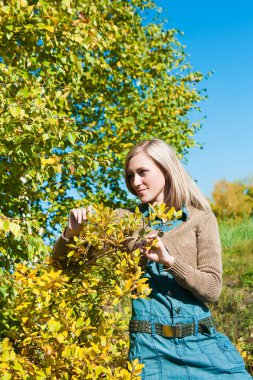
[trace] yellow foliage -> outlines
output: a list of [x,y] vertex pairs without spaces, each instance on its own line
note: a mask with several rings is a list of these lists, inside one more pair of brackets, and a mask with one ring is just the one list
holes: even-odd
[[[147,298],[150,292],[147,278],[143,278],[143,271],[140,265],[140,249],[129,248],[129,241],[142,239],[151,229],[142,219],[138,209],[135,214],[125,214],[121,219],[116,211],[98,204],[94,210],[80,235],[69,248],[74,255],[68,255],[66,263],[60,269],[61,261],[51,266],[49,257],[45,263],[31,268],[23,263],[16,264],[14,273],[12,274],[15,296],[7,309],[15,323],[8,338],[2,341],[0,351],[0,379],[54,379],[58,380],[73,379],[124,379],[139,380],[143,365],[136,360],[131,363],[127,362],[128,340],[128,323],[130,316],[130,299],[140,297]],[[167,211],[163,206],[154,208],[154,214],[165,219],[178,217],[174,210]],[[140,233],[136,234],[142,225]]]
[[215,184],[212,194],[213,201],[211,201],[211,205],[214,212],[217,217],[221,219],[227,219],[231,218],[238,219],[251,216],[253,213],[253,185],[247,185],[242,183],[232,182],[228,182],[225,180],[221,180]]

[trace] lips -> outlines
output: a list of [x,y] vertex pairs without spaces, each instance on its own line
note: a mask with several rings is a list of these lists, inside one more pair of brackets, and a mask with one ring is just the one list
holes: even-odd
[[147,188],[145,189],[138,189],[137,192],[138,194],[142,194],[143,192],[147,190]]

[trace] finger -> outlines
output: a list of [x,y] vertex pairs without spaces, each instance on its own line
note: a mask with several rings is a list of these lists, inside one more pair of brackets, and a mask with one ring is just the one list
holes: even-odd
[[[77,220],[78,224],[81,224],[83,221],[83,209],[81,208],[79,209],[77,209]],[[86,214],[86,211],[85,212]]]
[[151,237],[156,237],[157,235],[157,234],[153,232],[149,234],[146,236],[153,238]]
[[158,234],[153,233],[148,235],[147,236],[148,239],[153,239],[153,240],[158,237]]
[[143,239],[140,243],[139,241],[139,246],[140,248],[144,248],[145,246],[149,245],[149,241],[147,239]]
[[81,209],[82,217],[82,221],[85,221],[87,218],[87,210],[84,208]]
[[152,238],[150,240],[152,244],[155,240],[157,243],[158,244],[162,244],[162,241],[160,237],[158,236],[160,235],[156,235],[152,236]]
[[147,237],[145,240],[143,245],[144,245],[148,246],[153,245],[154,242],[157,238],[157,236],[153,236],[155,237]]
[[152,244],[154,240],[154,238],[150,238],[146,237],[148,238],[143,239],[141,243],[141,247],[147,247],[151,245],[152,245]]
[[70,216],[69,214],[70,219],[72,222],[76,222],[78,218],[78,211],[77,209],[73,209],[72,211],[71,209]]
[[143,245],[140,247],[140,251],[143,252],[148,252],[152,250],[153,249],[149,246]]
[[90,214],[92,211],[92,205],[90,205],[87,207],[87,210]]
[[71,228],[72,229],[77,220],[77,213],[76,209],[74,209],[70,211],[68,223],[69,224],[69,228]]

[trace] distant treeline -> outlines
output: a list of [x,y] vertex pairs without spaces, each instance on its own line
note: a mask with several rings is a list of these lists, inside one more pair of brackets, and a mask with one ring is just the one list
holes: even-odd
[[253,179],[251,179],[240,181],[229,182],[225,180],[221,180],[215,184],[210,203],[214,212],[218,219],[226,220],[229,219],[241,219],[251,217],[253,216]]

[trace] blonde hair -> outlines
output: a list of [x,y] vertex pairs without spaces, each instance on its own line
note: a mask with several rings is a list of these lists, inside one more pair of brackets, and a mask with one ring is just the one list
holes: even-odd
[[149,157],[158,165],[165,174],[166,184],[168,187],[168,198],[167,202],[170,207],[174,207],[178,210],[184,206],[191,206],[205,210],[210,210],[210,206],[207,200],[201,192],[196,184],[186,171],[180,162],[173,148],[160,139],[153,139],[151,140],[146,140],[139,143],[128,152],[125,162],[125,180],[127,188],[132,194],[137,195],[130,183],[130,179],[127,173],[129,160],[140,152],[144,152]]

